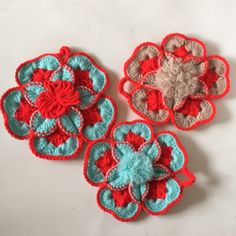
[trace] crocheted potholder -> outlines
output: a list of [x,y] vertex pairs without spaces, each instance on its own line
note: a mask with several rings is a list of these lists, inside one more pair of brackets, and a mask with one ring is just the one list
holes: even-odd
[[[201,124],[211,121],[215,114],[215,107],[212,100],[223,97],[229,90],[229,66],[226,60],[220,56],[216,55],[207,56],[205,45],[199,40],[175,33],[165,37],[160,46],[150,42],[143,43],[137,47],[132,55],[125,64],[124,69],[125,76],[120,83],[120,93],[126,97],[132,110],[138,114],[143,118],[153,124],[160,125],[170,121],[178,128],[184,130],[190,130]],[[124,90],[124,83],[131,82],[134,86],[133,90],[129,93]]]
[[1,107],[4,116],[6,128],[11,135],[18,139],[29,139],[30,147],[33,153],[39,157],[49,159],[60,159],[64,160],[76,157],[81,148],[84,141],[96,140],[106,135],[116,116],[116,111],[114,103],[109,97],[103,95],[104,90],[107,88],[109,80],[107,73],[102,68],[97,65],[91,57],[84,53],[79,52],[71,54],[68,47],[62,47],[59,53],[55,54],[45,54],[21,64],[16,71],[16,81],[18,86],[10,89],[2,96]]
[[[179,141],[175,134],[167,131],[158,132],[155,136],[152,128],[147,122],[140,120],[136,120],[132,122],[122,122],[117,124],[111,131],[111,138],[99,140],[90,143],[87,149],[84,167],[84,174],[86,179],[91,185],[99,187],[97,194],[97,203],[101,209],[111,214],[120,221],[130,221],[135,220],[140,213],[142,209],[149,214],[154,215],[159,215],[164,213],[180,199],[183,193],[183,189],[193,183],[195,178],[187,169],[187,153]],[[178,174],[181,174],[184,178],[178,178]]]

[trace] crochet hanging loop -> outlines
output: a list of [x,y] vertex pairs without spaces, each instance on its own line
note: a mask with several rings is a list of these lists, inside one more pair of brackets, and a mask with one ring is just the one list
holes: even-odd
[[62,46],[60,50],[59,54],[61,58],[64,63],[67,61],[70,56],[70,51],[69,47],[65,46]]

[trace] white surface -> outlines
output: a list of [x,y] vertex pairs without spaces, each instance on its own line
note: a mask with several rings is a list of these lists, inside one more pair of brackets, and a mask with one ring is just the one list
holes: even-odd
[[165,35],[171,32],[181,32],[198,38],[206,42],[208,53],[217,53],[222,55],[230,61],[232,86],[230,94],[223,99],[216,102],[218,112],[213,122],[200,128],[195,131],[185,132],[178,131],[170,125],[163,128],[169,128],[173,130],[179,135],[189,154],[189,167],[196,174],[197,180],[195,185],[186,190],[183,198],[167,215],[159,217],[148,216],[143,213],[135,223],[122,223],[114,219],[108,214],[101,211],[96,204],[95,195],[97,189],[86,183],[82,175],[83,159],[82,153],[77,160],[63,162],[42,160],[34,157],[27,145],[27,141],[19,141],[12,138],[3,127],[3,120],[1,115],[0,122],[1,137],[0,146],[0,236],[103,236],[132,236],[168,236],[172,235],[179,236],[231,236],[236,235],[236,97],[236,26],[236,1],[214,0],[186,0],[182,1],[170,0],[154,1],[142,0],[73,1],[63,0],[40,0],[36,1],[28,0],[0,0],[0,90],[1,94],[8,88],[16,85],[14,81],[14,75],[15,69],[21,62],[47,52],[55,52],[63,45],[71,46],[94,55],[97,61],[107,69],[111,78],[111,87],[107,93],[113,96],[118,104],[118,120],[130,120],[139,117],[129,110],[125,100],[117,92],[117,84],[122,75],[124,61],[130,56],[135,46],[144,41],[160,42]]

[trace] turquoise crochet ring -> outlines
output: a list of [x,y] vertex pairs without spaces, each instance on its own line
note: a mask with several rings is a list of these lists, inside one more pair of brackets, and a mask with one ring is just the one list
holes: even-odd
[[41,158],[57,160],[56,159],[64,160],[74,158],[78,155],[83,143],[98,139],[106,136],[116,116],[116,108],[112,99],[103,94],[108,85],[109,79],[106,71],[96,64],[94,60],[88,55],[82,52],[70,53],[69,47],[62,47],[59,53],[52,54],[52,53],[45,54],[31,60],[25,62],[18,67],[15,75],[18,86],[10,89],[6,91],[1,100],[1,108],[5,122],[5,127],[12,136],[18,139],[29,139],[30,148],[35,155]]
[[[110,213],[117,219],[121,221],[131,221],[135,220],[142,210],[152,215],[159,215],[163,214],[182,198],[184,188],[189,186],[195,181],[195,177],[187,168],[187,154],[176,135],[168,131],[164,131],[154,134],[153,130],[149,123],[141,120],[136,120],[132,122],[120,122],[112,129],[110,139],[103,139],[95,141],[89,144],[85,155],[84,174],[86,179],[91,185],[99,187],[97,194],[97,202],[99,207],[106,212]],[[179,178],[179,175],[185,176],[184,180]]]

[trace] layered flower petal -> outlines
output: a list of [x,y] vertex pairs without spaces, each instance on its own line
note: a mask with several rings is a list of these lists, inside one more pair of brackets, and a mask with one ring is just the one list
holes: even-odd
[[127,188],[123,190],[112,190],[106,187],[102,187],[104,188],[100,188],[97,194],[97,202],[100,208],[105,211],[111,214],[116,218],[121,221],[130,221],[135,219],[140,213],[141,209],[142,209],[140,205],[136,203],[135,202],[130,195],[130,194]]
[[73,83],[74,83],[75,80],[73,70],[67,66],[62,66],[64,67],[61,67],[55,71],[52,75],[50,79],[53,83],[54,82],[58,80],[63,81],[67,81]]
[[130,185],[129,188],[130,193],[133,199],[134,199],[138,202],[141,202],[146,196],[148,192],[149,188],[149,184],[147,181],[147,183],[139,185],[133,184],[135,185]]
[[34,82],[29,82],[31,83],[27,83],[27,84],[24,88],[25,94],[24,92],[25,97],[30,104],[34,106],[37,104],[35,104],[37,99],[41,93],[45,91],[45,88],[42,83]]
[[185,103],[181,108],[174,112],[173,116],[172,117],[172,122],[180,129],[185,130],[189,130],[203,123],[206,123],[213,119],[215,115],[215,107],[213,103],[211,101],[207,100],[195,100],[188,98],[185,102]]
[[96,97],[94,93],[91,89],[90,89],[86,87],[80,86],[76,89],[79,91],[80,97],[80,104],[79,102],[78,107],[82,110],[84,110],[90,108],[96,101]]
[[157,142],[153,141],[154,142],[149,142],[145,143],[139,148],[138,152],[142,153],[147,158],[149,158],[154,162],[158,161],[161,152],[159,144]]
[[115,158],[119,161],[121,161],[125,158],[127,158],[127,156],[132,155],[135,151],[135,150],[129,143],[123,142],[125,143],[116,143],[113,148],[113,154]]
[[24,99],[22,91],[18,88],[12,88],[5,92],[1,100],[1,109],[3,113],[4,117],[5,125],[9,133],[14,137],[18,139],[26,139],[30,133],[30,129],[29,122],[31,115],[34,111],[34,108],[30,105],[27,103],[28,102]]
[[157,69],[158,68],[158,64],[157,62],[158,58],[161,54],[161,49],[156,45],[152,43],[147,42],[142,44],[136,48],[133,54],[130,59],[126,62],[124,72],[125,70],[125,75],[131,79],[131,80],[136,81],[136,82],[141,80],[143,76],[152,71]]
[[159,215],[164,213],[175,203],[180,199],[182,192],[181,193],[181,188],[177,181],[175,179],[171,178],[167,180],[157,181],[152,181],[150,184],[149,191],[144,201],[144,203],[143,207],[146,212],[153,215]]

